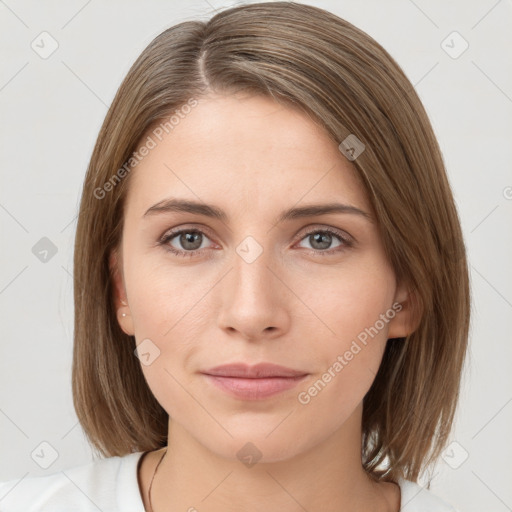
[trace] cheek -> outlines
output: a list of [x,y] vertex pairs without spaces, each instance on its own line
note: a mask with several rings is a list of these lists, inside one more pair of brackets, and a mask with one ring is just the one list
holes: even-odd
[[315,280],[309,278],[301,283],[301,288],[298,292],[308,306],[317,318],[321,320],[325,328],[321,330],[325,336],[332,339],[333,347],[340,350],[361,334],[363,339],[366,331],[377,324],[379,335],[375,338],[385,338],[387,334],[388,324],[380,321],[381,316],[390,308],[394,293],[394,275],[384,262],[378,261],[371,261],[367,258],[345,268],[335,269]]
[[209,277],[201,278],[196,271],[177,266],[166,266],[162,259],[155,263],[150,257],[135,258],[132,252],[132,257],[125,260],[125,272],[126,286],[129,291],[130,307],[133,318],[136,341],[142,370],[149,387],[157,400],[170,415],[180,417],[190,408],[191,402],[190,394],[186,392],[194,387],[193,372],[198,370],[196,366],[201,343],[212,315],[212,306],[208,299],[208,292],[216,282]]
[[141,367],[147,383],[151,391],[155,398],[164,409],[171,417],[180,418],[187,415],[187,410],[190,410],[191,404],[191,399],[190,394],[185,391],[191,388],[191,382],[188,380],[187,375],[175,368],[169,362],[169,360],[163,355],[154,360],[150,365],[146,366],[143,363]]
[[135,335],[137,339],[145,337],[158,339],[162,341],[175,337],[177,332],[183,331],[186,324],[189,339],[193,339],[194,334],[200,331],[201,326],[206,318],[205,309],[208,300],[204,300],[215,283],[214,276],[201,275],[197,269],[170,263],[166,260],[163,249],[154,248],[151,255],[133,255],[125,261],[125,274],[126,284],[130,297],[130,306],[134,321]]
[[354,408],[361,401],[371,385],[379,368],[387,340],[388,326],[395,313],[390,308],[393,297],[393,275],[383,263],[382,265],[363,265],[359,268],[338,272],[335,278],[323,280],[323,293],[309,293],[304,302],[310,305],[316,316],[322,320],[322,336],[318,337],[315,353],[318,371],[311,386],[300,390],[305,392],[303,401],[299,399],[299,403],[316,403],[315,407],[334,407],[340,416],[337,420],[342,421],[341,416]]

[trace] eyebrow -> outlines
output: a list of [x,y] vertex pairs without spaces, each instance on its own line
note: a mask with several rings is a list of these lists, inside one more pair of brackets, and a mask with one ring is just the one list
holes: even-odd
[[[201,215],[217,219],[223,222],[228,222],[228,214],[216,206],[200,202],[173,198],[169,198],[161,201],[150,207],[143,216],[143,218],[163,213],[178,212],[183,212]],[[295,207],[282,212],[277,220],[277,224],[283,221],[335,213],[355,214],[364,217],[367,221],[374,222],[370,214],[354,206],[338,203],[327,203],[325,204],[315,204],[299,207]]]

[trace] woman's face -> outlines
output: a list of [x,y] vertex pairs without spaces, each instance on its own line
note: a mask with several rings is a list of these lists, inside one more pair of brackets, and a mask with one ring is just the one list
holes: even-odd
[[[388,338],[406,335],[407,313],[396,304],[407,298],[405,290],[398,288],[380,239],[371,207],[353,166],[320,127],[303,114],[260,96],[216,96],[206,98],[182,115],[165,136],[151,134],[154,144],[145,139],[146,147],[153,146],[131,172],[120,257],[110,261],[120,266],[122,278],[116,277],[118,317],[123,330],[136,338],[142,370],[153,394],[174,421],[196,441],[222,457],[233,458],[249,441],[258,449],[264,462],[283,460],[310,449],[350,423],[360,428],[361,403],[377,372]],[[294,380],[273,378],[253,381],[210,377],[202,373],[222,364],[243,363],[252,366],[265,361],[297,370],[304,377]],[[266,385],[288,383],[288,389],[265,395]],[[218,381],[248,389],[238,394],[217,386]],[[191,203],[189,207],[164,207],[169,200]],[[337,204],[349,206],[323,213],[316,210]]]

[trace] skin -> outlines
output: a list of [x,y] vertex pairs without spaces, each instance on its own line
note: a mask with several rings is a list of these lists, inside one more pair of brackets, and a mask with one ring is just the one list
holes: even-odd
[[[177,510],[232,511],[399,511],[401,491],[395,483],[374,483],[361,467],[361,431],[362,401],[377,373],[388,338],[404,336],[413,328],[407,287],[398,283],[387,259],[368,198],[352,164],[318,125],[302,113],[265,97],[237,94],[205,97],[131,172],[120,251],[111,257],[120,326],[139,343],[148,337],[161,354],[142,370],[155,397],[169,414],[168,451],[158,470],[151,492],[154,512]],[[309,373],[300,386],[263,400],[249,401],[231,397],[210,384],[199,371],[240,360],[248,363],[273,362]],[[403,308],[308,404],[301,404],[296,396],[317,381],[364,329],[370,327],[397,301]],[[226,222],[193,213],[170,212],[142,217],[149,207],[170,196],[213,204],[227,213]],[[274,223],[279,214],[287,208],[332,202],[348,204],[367,212],[371,218],[349,213],[334,213]],[[157,240],[172,228],[194,228],[203,231],[195,246],[177,235],[166,244],[194,254],[191,258],[173,255]],[[149,510],[147,491],[162,450],[144,456],[138,474],[144,506]],[[248,264],[235,250],[249,234],[264,250],[256,260]],[[247,442],[252,442],[263,456],[253,467],[246,467],[236,455]],[[330,227],[355,240],[351,247],[335,236],[320,243],[311,235]]]

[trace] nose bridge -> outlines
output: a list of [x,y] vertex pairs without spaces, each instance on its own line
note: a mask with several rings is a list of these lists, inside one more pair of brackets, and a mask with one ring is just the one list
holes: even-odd
[[233,255],[231,269],[222,288],[222,298],[219,315],[220,328],[229,329],[235,329],[246,337],[256,338],[270,327],[281,331],[288,316],[279,300],[280,294],[275,287],[282,285],[273,273],[272,250],[264,248],[262,244],[253,236],[247,236],[235,249]]
[[271,250],[267,247],[266,249],[253,235],[247,235],[235,249],[235,253],[233,256],[233,275],[231,279],[231,283],[233,296],[238,298],[240,304],[248,304],[264,301],[270,298],[270,292],[273,286],[271,282],[274,277],[268,267],[271,266]]

